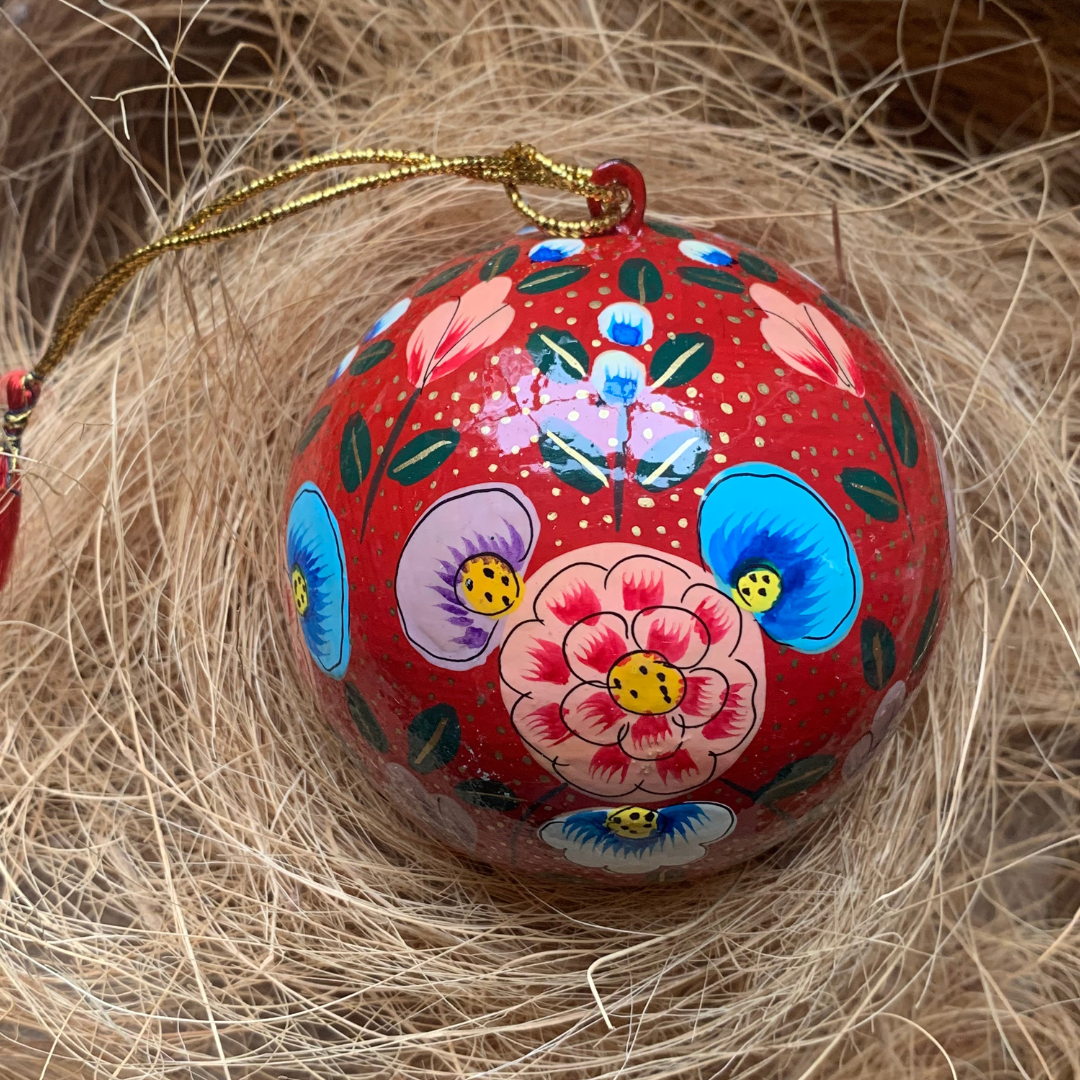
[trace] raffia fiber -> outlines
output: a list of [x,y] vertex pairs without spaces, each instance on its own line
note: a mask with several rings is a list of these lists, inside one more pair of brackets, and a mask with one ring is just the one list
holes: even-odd
[[1054,180],[1078,152],[1070,131],[975,159],[917,154],[874,107],[889,78],[857,93],[842,84],[812,5],[516,0],[144,2],[77,9],[8,2],[0,27],[0,352],[6,367],[31,366],[62,291],[210,197],[300,153],[377,144],[455,153],[498,151],[519,138],[580,164],[625,155],[644,169],[653,206],[784,255],[832,291],[841,289],[830,215],[838,205],[849,303],[874,321],[942,437],[957,493],[960,545],[954,610],[921,702],[860,784],[786,847],[710,881],[629,891],[541,886],[450,855],[402,819],[320,724],[287,649],[276,565],[282,486],[303,415],[338,359],[396,293],[459,250],[518,227],[500,191],[439,179],[323,210],[221,249],[191,253],[147,272],[88,336],[51,386],[26,441],[30,463],[18,575],[1,599],[0,1075],[22,1078],[555,1078],[571,1080],[1066,1078],[1080,1073],[1080,528],[1079,227]]

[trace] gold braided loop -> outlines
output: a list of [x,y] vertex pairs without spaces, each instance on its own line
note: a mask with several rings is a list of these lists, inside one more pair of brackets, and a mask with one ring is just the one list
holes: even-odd
[[[26,385],[40,384],[52,374],[80,335],[116,294],[141,270],[164,253],[212,243],[263,228],[314,207],[364,191],[423,176],[452,175],[503,185],[514,207],[541,230],[563,237],[595,236],[615,228],[629,208],[622,188],[595,184],[591,180],[591,170],[553,161],[531,146],[517,143],[501,155],[442,158],[428,153],[381,149],[331,152],[296,162],[227,194],[192,214],[172,232],[120,259],[82,293],[60,319],[42,359],[25,380]],[[303,177],[333,169],[373,163],[391,165],[387,170],[348,180],[285,202],[232,223],[204,229],[208,222],[268,191]],[[580,220],[557,219],[538,212],[526,203],[518,188],[528,185],[563,190],[593,200],[601,206],[601,215]],[[19,433],[25,427],[33,406],[5,417]]]

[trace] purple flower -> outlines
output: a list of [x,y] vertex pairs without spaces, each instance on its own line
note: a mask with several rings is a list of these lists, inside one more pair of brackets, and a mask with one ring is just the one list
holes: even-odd
[[436,501],[421,517],[406,540],[398,565],[395,586],[399,616],[407,639],[428,661],[443,668],[464,669],[482,664],[502,639],[503,618],[517,608],[523,596],[525,570],[538,538],[539,522],[532,503],[513,485],[487,484],[457,490]]

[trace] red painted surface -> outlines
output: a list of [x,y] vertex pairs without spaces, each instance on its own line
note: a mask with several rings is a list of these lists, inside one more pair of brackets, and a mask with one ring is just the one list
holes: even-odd
[[[560,262],[532,262],[529,249],[545,240],[534,232],[471,256],[419,283],[401,317],[360,346],[317,402],[286,489],[286,508],[303,482],[316,484],[339,527],[347,577],[349,657],[343,679],[329,677],[312,661],[284,567],[285,598],[299,651],[322,710],[404,812],[460,850],[516,870],[631,884],[705,874],[763,851],[791,833],[795,821],[833,794],[881,742],[920,683],[948,603],[951,568],[947,507],[933,439],[910,392],[873,339],[812,282],[777,260],[716,236],[659,223],[636,234],[593,238]],[[861,570],[861,598],[843,640],[819,654],[779,643],[719,590],[698,538],[698,509],[711,479],[744,462],[778,465],[819,496],[845,531]],[[517,515],[519,540],[533,528],[520,606],[501,618],[484,661],[472,667],[436,662],[411,640],[399,612],[399,592],[414,609],[429,589],[432,608],[445,601],[424,578],[428,548],[400,559],[411,532],[440,499],[473,487]],[[588,685],[564,667],[569,630],[596,638],[607,610],[617,631],[648,606],[650,582],[639,575],[634,592],[608,590],[594,570],[561,596],[532,653],[514,652],[541,585],[585,547],[606,565],[635,552],[666,563],[701,591],[681,602],[651,598],[689,611],[648,632],[656,664],[671,652],[682,721],[620,712],[607,662],[636,648],[629,636],[591,643],[596,699],[580,720],[551,687]],[[697,834],[675,831],[663,852],[628,834],[574,848],[559,823],[538,831],[559,814],[633,804],[653,812],[685,803],[704,804]],[[597,356],[613,349],[637,360],[640,385],[622,384],[632,403],[614,407],[596,388]],[[634,325],[613,331],[631,343],[605,339],[597,321],[611,303],[637,303],[653,322],[649,341],[634,345]],[[533,675],[539,686],[529,747],[511,717],[514,701]],[[621,746],[641,749],[646,788],[620,795]],[[692,604],[706,596],[716,612],[703,611],[714,662],[703,660],[678,636],[700,632]],[[679,247],[689,237],[727,252],[731,264],[710,266]],[[426,545],[450,541],[454,514],[438,507]],[[713,352],[701,371],[699,348],[671,375],[657,352],[673,362],[706,337]],[[704,668],[717,669],[733,696],[724,704]],[[576,436],[593,471],[565,451],[569,430]],[[732,611],[745,629],[736,652],[728,626]],[[567,355],[541,349],[543,332]]]

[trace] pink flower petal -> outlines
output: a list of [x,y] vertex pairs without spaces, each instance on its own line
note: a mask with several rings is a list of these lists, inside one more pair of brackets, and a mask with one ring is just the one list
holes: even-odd
[[718,670],[707,668],[699,668],[686,675],[686,687],[684,696],[678,709],[687,726],[702,726],[710,721],[722,708],[727,697],[729,684],[727,678]]
[[591,743],[608,744],[619,741],[621,730],[633,718],[612,699],[607,690],[583,682],[569,692],[562,704],[562,720],[566,727],[577,736]]
[[580,623],[570,629],[565,640],[565,651],[572,670],[583,682],[605,678],[615,662],[633,649],[627,637],[625,623],[621,617],[611,613],[604,613],[592,624]]
[[707,649],[708,631],[697,616],[681,607],[654,607],[640,611],[631,624],[631,635],[638,647],[661,655],[672,665],[682,668],[694,667],[702,661]]
[[623,738],[620,744],[629,755],[636,758],[653,759],[670,754],[677,750],[680,736],[666,715],[640,715],[633,722],[629,729],[628,735]]
[[407,344],[407,374],[412,383],[420,388],[434,378],[448,373],[497,342],[506,332],[514,317],[514,309],[503,303],[511,285],[510,278],[500,276],[471,288],[459,298],[439,305],[418,324]]
[[724,753],[741,743],[745,736],[753,729],[756,719],[754,704],[754,685],[752,681],[738,682],[729,679],[730,683],[722,708],[700,729],[703,738],[714,744],[716,753]]
[[743,618],[741,611],[730,598],[711,585],[695,584],[686,591],[681,599],[680,605],[693,612],[699,621],[694,627],[698,635],[705,634],[704,642],[710,651],[714,649],[724,656],[731,655],[740,642]]
[[779,358],[797,370],[859,397],[864,396],[865,390],[861,374],[855,364],[851,350],[841,333],[821,310],[807,303],[797,304],[775,288],[759,283],[750,286],[751,299],[767,314],[760,325],[763,336]]
[[[565,633],[566,627],[604,609],[604,604],[600,598],[604,591],[604,568],[582,560],[565,566],[544,583],[536,594],[534,605],[536,617],[561,635]],[[592,598],[596,598],[595,607]]]
[[656,760],[657,775],[663,785],[682,785],[687,778],[701,772],[698,766],[685,748],[679,748],[669,757]]
[[554,593],[548,601],[549,609],[556,619],[569,627],[580,621],[588,621],[591,625],[595,623],[602,606],[595,592],[585,580],[569,581],[561,595]]
[[528,744],[547,756],[546,752],[573,738],[573,733],[567,729],[562,719],[562,712],[558,702],[547,702],[538,704],[523,697],[513,715],[514,725]]
[[605,785],[619,787],[625,784],[628,771],[632,763],[631,759],[616,745],[600,747],[592,757],[589,763],[589,776]]
[[642,607],[676,603],[683,592],[691,582],[689,574],[678,565],[657,554],[635,554],[619,561],[608,573],[606,606],[610,610],[636,611]]

